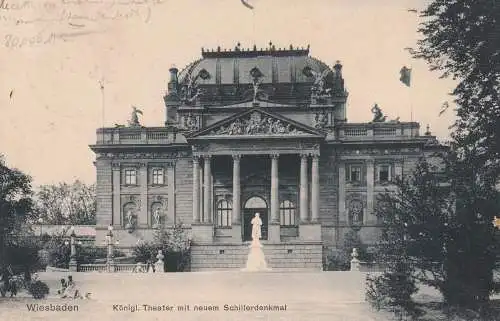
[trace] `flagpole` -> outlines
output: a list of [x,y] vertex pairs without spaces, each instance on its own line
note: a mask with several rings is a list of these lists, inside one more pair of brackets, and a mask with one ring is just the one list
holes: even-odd
[[105,116],[105,99],[104,82],[104,78],[102,77],[100,81],[99,80],[101,95],[101,103],[102,129],[102,141],[104,144],[104,138]]

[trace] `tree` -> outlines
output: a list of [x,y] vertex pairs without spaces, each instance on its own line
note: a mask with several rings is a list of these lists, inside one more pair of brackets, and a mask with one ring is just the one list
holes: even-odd
[[32,214],[33,203],[31,198],[32,194],[31,183],[31,178],[17,169],[10,169],[0,157],[0,268],[6,265],[5,245],[17,237],[16,231],[19,231],[22,224]]
[[437,70],[442,71],[442,77],[452,77],[460,81],[452,93],[456,97],[457,109],[457,119],[454,125],[453,139],[456,151],[460,157],[471,157],[476,167],[490,172],[490,177],[496,178],[500,171],[500,9],[500,3],[495,0],[433,0],[420,16],[425,19],[418,31],[424,36],[418,43],[418,48],[412,51],[413,57],[425,59],[430,65],[431,70]]
[[418,311],[410,296],[417,291],[416,284],[421,283],[435,288],[441,292],[447,306],[478,309],[487,302],[494,289],[493,273],[498,247],[494,238],[494,228],[491,222],[499,209],[496,200],[497,193],[484,180],[478,179],[475,175],[477,169],[472,164],[457,160],[456,156],[451,150],[444,160],[446,164],[445,173],[438,173],[438,168],[430,164],[424,159],[418,164],[413,175],[397,181],[398,190],[380,195],[374,212],[383,222],[382,235],[378,249],[379,261],[388,263],[388,270],[381,276],[368,280],[368,297],[375,306],[380,306],[382,302],[389,307],[398,307],[413,313]]
[[36,206],[38,215],[43,219],[45,223],[52,224],[67,224],[76,225],[95,224],[96,206],[95,185],[87,185],[77,180],[73,184],[61,183],[57,185],[42,185],[36,195]]

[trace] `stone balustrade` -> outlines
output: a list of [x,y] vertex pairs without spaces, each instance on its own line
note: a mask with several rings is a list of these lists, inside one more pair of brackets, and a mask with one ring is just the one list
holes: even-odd
[[347,123],[339,125],[338,130],[338,138],[341,140],[372,140],[376,138],[377,142],[385,139],[389,140],[408,139],[414,138],[419,136],[419,127],[418,123],[408,122],[403,123],[391,122],[384,122],[382,123]]
[[99,128],[96,133],[97,137],[97,144],[171,144],[176,143],[178,138],[174,130],[164,127],[143,127],[139,128],[129,127],[117,127],[115,128]]
[[[80,266],[79,264],[78,272],[109,272],[108,269],[108,265],[106,264],[81,264]],[[131,273],[135,270],[137,265],[135,264],[114,264],[111,266],[114,272],[124,272]],[[145,263],[143,268],[145,269]]]

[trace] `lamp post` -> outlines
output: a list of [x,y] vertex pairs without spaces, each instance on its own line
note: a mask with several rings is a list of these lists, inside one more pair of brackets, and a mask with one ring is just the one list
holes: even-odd
[[76,249],[76,236],[74,226],[71,226],[70,229],[71,233],[70,234],[70,252],[69,271],[77,271]]
[[108,232],[106,236],[107,248],[107,263],[106,261],[107,267],[107,271],[110,272],[114,272],[114,268],[113,251],[114,253],[113,244],[113,226],[109,224],[108,228]]

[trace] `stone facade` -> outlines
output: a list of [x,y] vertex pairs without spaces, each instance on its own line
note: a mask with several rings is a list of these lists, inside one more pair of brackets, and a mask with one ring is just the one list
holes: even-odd
[[165,127],[141,127],[136,120],[128,127],[97,129],[97,143],[91,146],[96,155],[97,189],[97,227],[96,242],[103,242],[108,225],[112,225],[122,247],[133,247],[139,239],[150,240],[159,224],[170,226],[181,223],[190,230],[193,244],[191,268],[195,270],[240,268],[244,266],[251,227],[249,221],[258,212],[263,219],[263,238],[264,250],[271,269],[321,269],[324,248],[341,246],[345,232],[355,229],[365,243],[375,243],[379,231],[377,218],[373,214],[377,194],[393,187],[392,183],[397,176],[409,174],[420,157],[430,155],[441,147],[430,133],[420,137],[418,123],[380,120],[380,108],[376,121],[365,123],[351,123],[347,121],[345,107],[348,94],[344,88],[341,63],[337,62],[332,68],[310,56],[308,49],[277,49],[273,46],[265,50],[202,51],[202,59],[192,63],[180,72],[175,68],[171,68],[167,94],[164,98],[166,106]]

